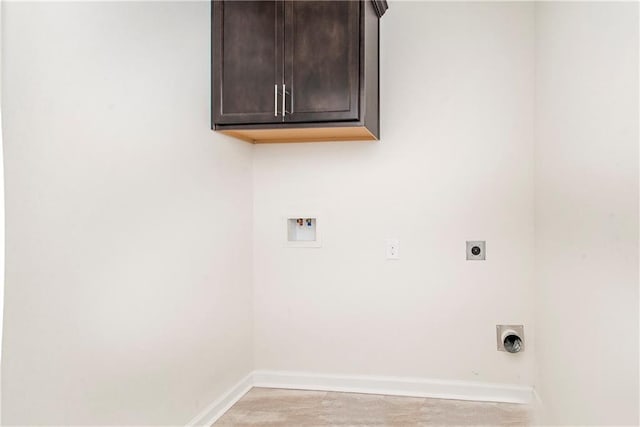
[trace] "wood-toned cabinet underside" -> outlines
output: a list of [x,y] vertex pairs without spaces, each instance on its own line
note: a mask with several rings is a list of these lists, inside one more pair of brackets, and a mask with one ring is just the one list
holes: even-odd
[[250,142],[294,142],[336,140],[376,140],[378,136],[378,17],[372,4],[367,1],[217,1],[212,3],[212,120],[214,129]]

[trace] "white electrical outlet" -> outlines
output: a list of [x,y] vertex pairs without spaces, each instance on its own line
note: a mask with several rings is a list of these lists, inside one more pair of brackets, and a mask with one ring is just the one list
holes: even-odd
[[385,241],[386,245],[386,258],[391,260],[395,260],[399,259],[399,240],[397,239],[388,239]]

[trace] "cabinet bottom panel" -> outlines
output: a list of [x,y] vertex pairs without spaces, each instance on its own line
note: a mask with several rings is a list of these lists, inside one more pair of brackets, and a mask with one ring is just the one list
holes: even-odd
[[253,143],[284,143],[307,142],[340,141],[371,141],[377,139],[367,128],[360,126],[356,127],[337,127],[315,128],[298,128],[276,129],[248,129],[220,130],[221,133],[231,136]]

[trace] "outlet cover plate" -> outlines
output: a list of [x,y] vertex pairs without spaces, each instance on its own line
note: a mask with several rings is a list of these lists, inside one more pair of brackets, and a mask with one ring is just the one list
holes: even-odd
[[486,241],[466,241],[466,260],[486,260]]
[[386,239],[385,242],[386,255],[386,259],[391,260],[397,260],[400,258],[399,249],[399,239]]

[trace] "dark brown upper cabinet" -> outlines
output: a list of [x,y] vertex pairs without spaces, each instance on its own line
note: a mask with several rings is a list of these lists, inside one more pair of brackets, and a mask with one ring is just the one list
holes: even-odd
[[378,81],[379,19],[387,8],[386,1],[216,1],[212,2],[212,121],[215,130],[252,142],[294,142],[340,140],[375,140],[379,138],[379,85]]

